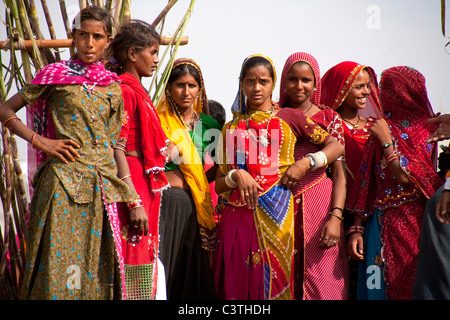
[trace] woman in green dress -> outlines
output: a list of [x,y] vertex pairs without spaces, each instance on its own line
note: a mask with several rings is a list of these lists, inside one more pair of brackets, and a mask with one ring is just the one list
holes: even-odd
[[[39,72],[34,80],[1,106],[0,119],[11,132],[28,141],[36,152],[30,154],[29,160],[40,162],[32,183],[34,190],[30,209],[25,270],[21,295],[23,299],[103,299],[126,298],[126,292],[120,290],[124,283],[118,272],[123,272],[123,264],[119,246],[114,245],[121,239],[118,231],[116,202],[128,202],[131,210],[139,205],[138,195],[130,190],[117,176],[117,168],[111,147],[119,136],[123,115],[123,102],[117,76],[105,69],[100,60],[111,39],[113,21],[108,12],[97,7],[87,7],[74,19],[73,40],[77,53],[72,59],[48,65]],[[31,127],[25,126],[15,113],[27,104],[30,111],[35,114]]]

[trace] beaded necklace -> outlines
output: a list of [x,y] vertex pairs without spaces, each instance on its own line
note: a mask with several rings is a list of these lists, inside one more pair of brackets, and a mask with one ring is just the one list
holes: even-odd
[[250,114],[245,119],[246,126],[246,130],[250,136],[251,136],[264,147],[266,147],[269,145],[268,132],[268,127],[273,114],[274,108],[273,104],[271,108],[269,111],[262,111],[256,110],[256,112],[260,112],[269,113],[270,111],[269,119],[268,117],[266,128],[261,130],[263,131],[259,137],[259,138],[255,136],[250,128],[249,124]]

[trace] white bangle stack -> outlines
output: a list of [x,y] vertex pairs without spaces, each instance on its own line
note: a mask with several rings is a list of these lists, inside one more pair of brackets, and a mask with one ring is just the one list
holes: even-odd
[[233,169],[228,172],[228,173],[225,177],[225,182],[228,187],[232,188],[236,188],[237,186],[236,180],[235,182],[232,177],[233,172],[237,171],[237,169]]
[[323,167],[327,165],[327,158],[325,154],[321,151],[317,151],[319,152],[311,153],[307,154],[306,157],[308,157],[310,160],[311,165],[310,170],[312,171],[317,169],[318,168]]

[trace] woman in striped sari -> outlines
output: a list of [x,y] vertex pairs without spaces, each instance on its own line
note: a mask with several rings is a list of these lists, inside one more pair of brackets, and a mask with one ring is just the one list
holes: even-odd
[[[332,180],[327,175],[327,166],[314,170],[307,171],[304,177],[290,188],[294,196],[295,224],[295,245],[296,253],[294,261],[294,273],[295,299],[320,300],[328,299],[339,300],[348,298],[348,270],[345,237],[344,239],[343,210],[346,196],[345,179],[345,173],[340,156],[339,161],[331,162],[332,172]],[[281,78],[279,106],[282,110],[277,115],[283,118],[288,109],[294,109],[313,120],[337,140],[341,145],[334,148],[343,151],[344,139],[342,120],[336,112],[329,108],[319,104],[321,91],[320,74],[319,65],[313,56],[304,52],[298,52],[289,56],[285,64]],[[309,153],[319,151],[321,146],[299,139],[295,146],[294,155],[296,160],[300,159]]]

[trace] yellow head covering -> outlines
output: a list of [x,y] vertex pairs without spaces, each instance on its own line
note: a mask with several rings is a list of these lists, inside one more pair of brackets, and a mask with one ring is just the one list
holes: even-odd
[[[181,117],[178,112],[176,104],[170,95],[164,94],[156,109],[161,120],[161,125],[167,136],[179,149],[181,159],[177,159],[177,162],[191,191],[196,208],[198,222],[200,227],[203,248],[212,251],[214,250],[216,233],[216,226],[209,185],[201,159]],[[175,61],[172,70],[178,66],[188,64],[194,67],[198,71],[201,80],[199,93],[193,105],[193,110],[199,113],[209,114],[208,104],[202,74],[200,68],[196,62],[191,59],[182,58]]]

